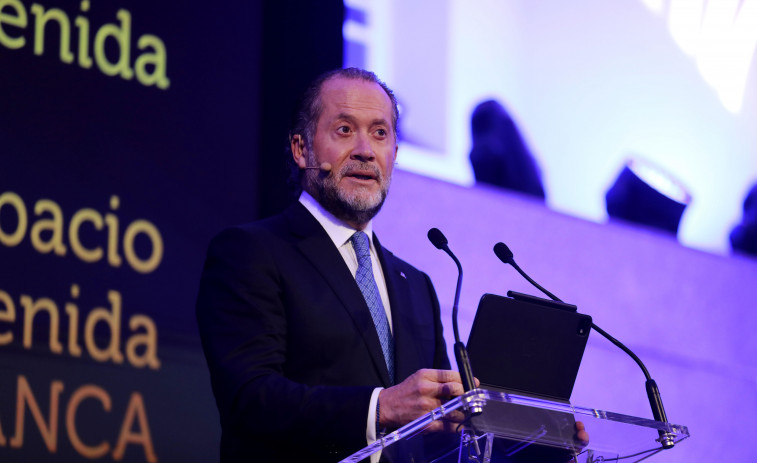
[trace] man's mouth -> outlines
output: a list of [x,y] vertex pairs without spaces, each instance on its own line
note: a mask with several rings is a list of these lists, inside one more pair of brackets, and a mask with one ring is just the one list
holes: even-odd
[[375,173],[368,171],[353,171],[346,173],[345,177],[349,177],[361,180],[377,180],[377,176]]

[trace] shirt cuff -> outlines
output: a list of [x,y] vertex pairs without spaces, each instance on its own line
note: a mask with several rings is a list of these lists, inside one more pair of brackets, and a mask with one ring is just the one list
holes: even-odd
[[384,388],[374,388],[369,405],[366,427],[366,437],[367,445],[371,444],[377,440],[376,418],[376,406],[378,401],[379,393]]
[[[367,445],[373,444],[377,439],[377,434],[378,430],[376,428],[377,422],[376,417],[376,405],[377,405],[380,392],[383,388],[374,388],[369,405],[366,430],[366,435]],[[370,456],[370,463],[377,463],[382,452],[380,452]]]

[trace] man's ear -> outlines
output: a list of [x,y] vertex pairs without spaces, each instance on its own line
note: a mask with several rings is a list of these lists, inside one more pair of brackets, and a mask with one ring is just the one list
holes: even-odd
[[306,166],[306,150],[304,140],[302,136],[298,134],[290,136],[290,146],[293,156],[295,163],[303,170]]

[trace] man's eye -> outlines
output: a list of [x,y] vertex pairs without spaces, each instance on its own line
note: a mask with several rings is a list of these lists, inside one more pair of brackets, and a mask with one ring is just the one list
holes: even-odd
[[387,135],[387,131],[384,129],[379,129],[376,131],[377,135],[378,135],[383,137]]
[[350,132],[350,128],[347,126],[340,126],[337,130],[339,133],[346,134]]

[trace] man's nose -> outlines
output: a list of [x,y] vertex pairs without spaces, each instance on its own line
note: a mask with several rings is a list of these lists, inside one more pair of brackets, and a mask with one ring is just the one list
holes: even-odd
[[363,134],[359,134],[356,138],[356,144],[354,147],[350,156],[353,159],[364,161],[371,161],[375,159],[375,154],[368,135]]

